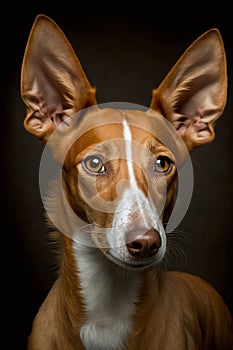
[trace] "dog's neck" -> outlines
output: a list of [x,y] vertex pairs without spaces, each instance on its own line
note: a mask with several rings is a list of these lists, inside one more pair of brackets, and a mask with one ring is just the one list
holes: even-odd
[[86,319],[85,324],[81,327],[80,334],[82,340],[86,348],[92,350],[98,350],[121,349],[125,341],[132,324],[132,320],[140,289],[141,278],[140,273],[128,270],[123,270],[123,268],[113,263],[107,258],[103,254],[100,250],[93,247],[81,246],[74,242],[75,259],[77,263],[79,281],[86,314]]

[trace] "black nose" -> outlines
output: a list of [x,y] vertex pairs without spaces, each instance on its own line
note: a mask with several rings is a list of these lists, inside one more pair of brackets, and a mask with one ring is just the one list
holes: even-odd
[[133,230],[129,232],[127,236],[127,241],[130,242],[126,244],[129,252],[133,257],[138,258],[143,258],[150,257],[156,255],[161,245],[161,239],[159,233],[155,229],[151,229],[145,232],[145,230],[141,229],[139,230]]

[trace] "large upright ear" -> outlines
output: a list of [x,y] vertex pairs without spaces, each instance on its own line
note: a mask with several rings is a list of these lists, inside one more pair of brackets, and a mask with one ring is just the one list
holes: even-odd
[[80,110],[96,103],[95,94],[95,90],[90,84],[73,49],[63,33],[57,25],[48,17],[44,15],[38,15],[36,18],[30,33],[24,56],[22,67],[21,82],[21,92],[22,98],[28,108],[26,117],[24,123],[25,129],[40,139],[47,141],[50,135],[57,126],[65,119]]
[[183,54],[156,90],[153,90],[153,95],[150,108],[156,110],[166,118],[173,124],[184,141],[189,151],[214,139],[214,125],[216,120],[222,113],[225,107],[227,91],[226,61],[224,48],[221,36],[218,29],[213,28],[202,35],[197,39],[193,43]]

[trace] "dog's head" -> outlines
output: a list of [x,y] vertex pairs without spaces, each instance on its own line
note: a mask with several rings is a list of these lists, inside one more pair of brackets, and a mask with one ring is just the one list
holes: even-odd
[[218,29],[212,29],[200,36],[185,52],[162,82],[157,89],[153,90],[151,104],[149,109],[122,103],[97,105],[95,90],[90,84],[69,42],[54,22],[46,16],[39,15],[36,19],[28,40],[22,67],[21,93],[24,101],[28,108],[24,124],[27,131],[51,146],[55,158],[62,167],[62,186],[65,194],[64,198],[85,227],[93,242],[111,259],[125,266],[141,267],[161,261],[165,253],[166,241],[165,228],[174,206],[177,190],[178,172],[192,150],[214,139],[214,123],[222,113],[225,107],[227,87],[225,54],[222,40]]

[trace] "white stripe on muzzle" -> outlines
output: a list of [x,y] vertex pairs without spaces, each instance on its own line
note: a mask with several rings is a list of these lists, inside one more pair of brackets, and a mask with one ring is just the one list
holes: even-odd
[[112,229],[108,234],[108,240],[110,247],[109,253],[112,256],[123,262],[129,263],[133,261],[132,257],[129,253],[126,246],[126,233],[133,229],[138,229],[134,225],[135,219],[140,216],[140,221],[141,229],[151,229],[152,227],[159,232],[161,239],[161,246],[157,254],[153,258],[156,263],[162,260],[164,256],[166,248],[166,235],[160,218],[155,207],[154,206],[140,189],[137,184],[133,166],[133,153],[132,144],[133,146],[132,135],[128,124],[125,119],[123,122],[123,131],[125,146],[125,150],[129,180],[129,186],[125,189],[117,206],[113,221]]

